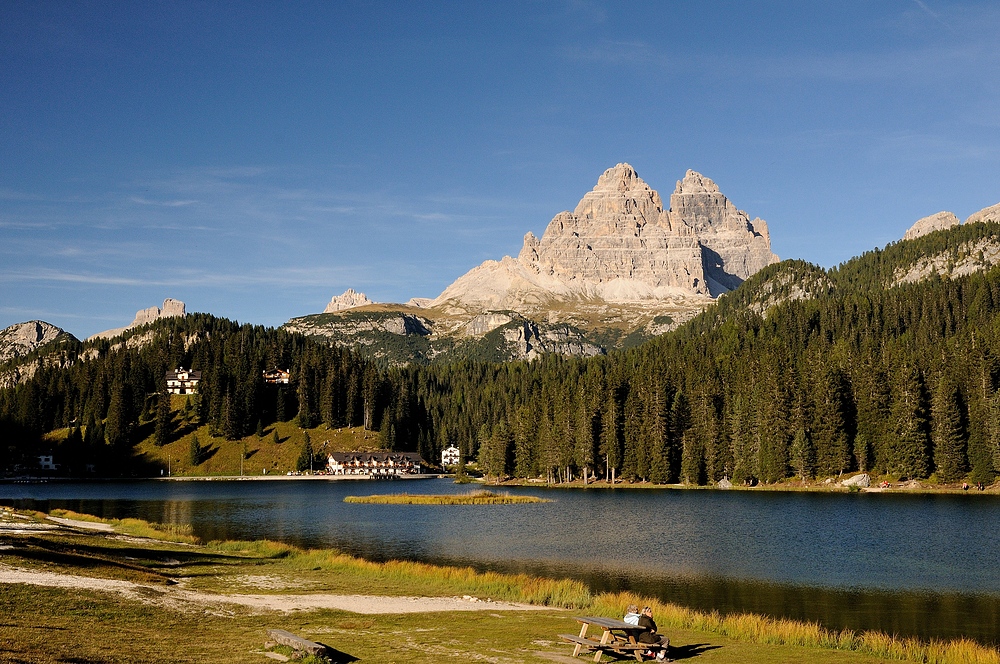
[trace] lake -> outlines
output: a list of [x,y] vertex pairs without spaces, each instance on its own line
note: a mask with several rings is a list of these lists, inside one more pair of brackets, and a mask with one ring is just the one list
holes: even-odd
[[203,539],[272,539],[309,547],[331,547],[373,560],[396,558],[581,579],[595,590],[631,590],[702,610],[743,611],[817,621],[831,628],[876,629],[895,634],[945,638],[966,636],[988,643],[1000,643],[1000,497],[980,494],[958,495],[852,494],[695,490],[508,488],[503,490],[550,498],[553,503],[483,506],[372,505],[343,503],[344,496],[394,492],[457,493],[479,489],[440,478],[417,481],[185,481],[0,483],[0,504],[44,510],[62,508],[114,518],[135,517],[157,522],[190,524]]

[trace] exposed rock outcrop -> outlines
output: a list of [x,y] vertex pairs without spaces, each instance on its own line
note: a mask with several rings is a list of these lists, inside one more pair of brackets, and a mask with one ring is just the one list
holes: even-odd
[[1000,203],[986,208],[975,213],[966,219],[964,223],[967,224],[979,222],[989,222],[1000,223]]
[[860,473],[848,479],[841,481],[841,485],[846,487],[855,486],[862,488],[867,488],[871,486],[870,476],[866,473]]
[[975,242],[966,242],[954,249],[934,255],[920,257],[905,269],[900,267],[894,271],[892,284],[915,283],[937,274],[944,278],[955,279],[988,269],[1000,263],[1000,243],[990,238],[984,238]]
[[746,212],[737,209],[720,191],[714,181],[692,170],[688,170],[683,180],[677,182],[674,193],[670,197],[670,227],[676,228],[690,227],[702,247],[702,261],[711,294],[716,295],[735,289],[739,284],[764,267],[779,260],[771,250],[769,232],[766,222],[758,218],[751,220]]
[[906,232],[903,237],[904,240],[910,240],[935,231],[947,229],[960,224],[960,221],[957,216],[950,212],[944,211],[923,218],[914,223]]
[[36,349],[58,340],[70,340],[75,341],[75,337],[60,328],[40,320],[34,320],[13,325],[0,331],[0,363],[6,362],[12,359],[29,353]]
[[456,313],[463,310],[476,315],[485,311],[508,309],[523,313],[543,311],[554,301],[644,302],[650,304],[682,296],[710,297],[732,289],[756,271],[778,259],[771,251],[767,224],[735,208],[712,180],[690,170],[677,185],[668,211],[664,209],[660,195],[646,184],[630,165],[623,163],[604,171],[593,190],[584,195],[574,211],[556,214],[540,239],[528,232],[518,257],[485,262],[453,282],[431,305]]
[[326,306],[323,313],[333,313],[358,307],[374,304],[364,293],[357,292],[349,288],[342,295],[334,296]]
[[[348,316],[326,317],[309,316],[292,319],[282,327],[288,330],[308,335],[333,336],[342,338],[363,336],[369,333],[386,333],[402,336],[414,335],[425,336],[431,334],[430,328],[432,324],[430,320],[410,314],[398,312],[358,312]],[[335,335],[327,334],[331,330],[335,331]]]
[[151,307],[137,311],[134,320],[126,327],[107,330],[91,336],[87,340],[115,337],[129,330],[162,318],[177,317],[184,317],[186,313],[186,307],[184,302],[170,298],[166,298],[162,307]]

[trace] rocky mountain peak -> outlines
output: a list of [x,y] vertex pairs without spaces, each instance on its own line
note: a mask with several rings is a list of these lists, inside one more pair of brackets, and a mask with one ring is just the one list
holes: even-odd
[[915,222],[905,233],[903,239],[910,240],[935,231],[947,229],[960,224],[959,218],[951,212],[943,211],[923,218]]
[[499,261],[488,261],[451,284],[430,306],[445,306],[465,311],[507,309],[517,311],[540,310],[553,301],[647,302],[652,306],[675,297],[715,295],[733,288],[762,267],[778,260],[771,250],[766,223],[734,208],[712,180],[689,169],[671,198],[672,210],[665,211],[660,195],[642,180],[630,164],[620,163],[602,173],[593,189],[584,195],[573,212],[561,212],[552,219],[541,238],[528,231],[517,259],[506,257]]
[[674,195],[707,194],[719,193],[719,189],[716,183],[712,180],[693,170],[688,169],[683,179],[676,182]]
[[60,338],[74,339],[71,335],[60,328],[40,320],[34,320],[13,325],[0,331],[0,362],[4,362],[18,356],[23,355]]
[[599,178],[597,184],[594,188],[594,191],[614,191],[623,192],[628,191],[635,187],[649,189],[648,185],[638,177],[637,173],[631,165],[627,163],[619,163],[614,167],[607,169]]
[[989,222],[1000,223],[1000,202],[998,204],[985,208],[971,215],[965,221],[966,224],[980,222]]
[[154,306],[137,311],[133,321],[126,327],[110,329],[93,335],[87,339],[112,338],[131,329],[154,321],[162,318],[177,317],[184,317],[186,313],[186,306],[184,302],[171,298],[165,298],[162,307]]
[[323,313],[332,313],[363,306],[374,304],[364,293],[357,292],[350,288],[342,294],[338,296],[334,296],[326,306]]

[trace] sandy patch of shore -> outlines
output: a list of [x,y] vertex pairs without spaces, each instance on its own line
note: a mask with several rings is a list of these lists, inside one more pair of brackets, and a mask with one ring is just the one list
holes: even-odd
[[326,609],[334,609],[363,614],[385,614],[463,611],[517,611],[552,610],[552,607],[484,600],[471,597],[408,597],[365,595],[305,594],[256,595],[250,594],[218,594],[193,591],[175,587],[151,586],[125,581],[37,571],[0,565],[0,584],[23,584],[114,593],[135,600],[182,610],[199,607],[214,607],[221,610],[221,605],[233,605],[245,607],[255,612],[276,611],[287,612]]

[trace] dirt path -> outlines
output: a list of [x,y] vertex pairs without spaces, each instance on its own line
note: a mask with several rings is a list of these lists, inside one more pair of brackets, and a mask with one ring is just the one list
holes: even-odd
[[124,581],[36,571],[0,565],[0,584],[23,584],[114,593],[139,601],[183,610],[198,607],[215,607],[222,611],[224,604],[247,607],[255,612],[274,611],[288,612],[321,609],[337,609],[362,614],[387,614],[455,611],[554,610],[550,607],[492,601],[484,601],[469,597],[406,597],[363,595],[307,594],[258,595],[246,594],[214,594],[187,590],[175,587],[150,586]]

